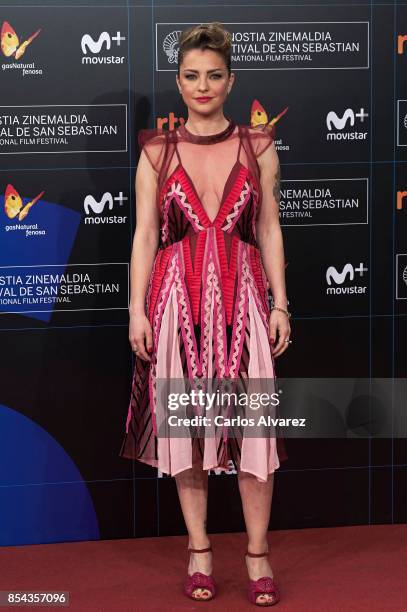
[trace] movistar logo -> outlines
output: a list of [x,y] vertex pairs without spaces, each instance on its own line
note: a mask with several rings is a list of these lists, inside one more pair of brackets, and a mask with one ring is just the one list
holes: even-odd
[[105,44],[107,50],[110,50],[111,46],[111,38],[108,32],[102,32],[100,35],[98,40],[96,42],[89,34],[85,34],[82,38],[81,45],[82,51],[85,55],[89,51],[93,53],[99,53]]
[[362,123],[369,115],[365,113],[363,107],[356,113],[350,108],[345,110],[342,116],[338,116],[338,115],[335,111],[331,111],[327,114],[326,121],[327,128],[330,130],[334,129],[342,130],[346,127],[349,121],[350,126],[354,126],[355,122],[355,118],[359,118]]
[[113,42],[117,47],[121,47],[121,43],[126,40],[126,37],[122,36],[120,30],[113,36],[106,31],[103,31],[97,39],[92,37],[90,34],[83,34],[81,41],[81,49],[84,57],[82,57],[82,64],[100,64],[123,63],[124,59],[124,56],[104,55],[99,55],[103,52],[111,50]]
[[326,281],[330,288],[327,288],[327,294],[341,294],[364,293],[366,292],[366,285],[358,286],[360,285],[350,285],[343,287],[338,287],[346,282],[344,281],[353,281],[355,277],[355,272],[357,272],[361,278],[363,277],[365,272],[369,269],[361,263],[356,267],[350,263],[346,263],[340,272],[335,266],[329,266],[326,272]]
[[111,210],[113,209],[113,195],[109,192],[105,192],[99,202],[91,195],[86,195],[84,202],[84,209],[87,215],[89,215],[91,209],[93,213],[100,214],[104,211],[106,205],[108,205],[108,209]]
[[123,192],[119,192],[117,196],[115,196],[110,192],[105,192],[99,200],[90,194],[86,195],[83,206],[86,214],[84,221],[86,225],[112,224],[125,223],[128,216],[115,214],[111,215],[102,214],[105,212],[113,210],[116,201],[121,208],[128,198],[124,196]]

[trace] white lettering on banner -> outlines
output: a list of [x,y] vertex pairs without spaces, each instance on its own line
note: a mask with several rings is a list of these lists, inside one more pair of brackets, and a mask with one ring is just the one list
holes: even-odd
[[37,114],[32,113],[32,114],[21,115],[21,122],[18,115],[0,115],[0,125],[31,125],[66,124],[89,123],[86,114],[49,114],[47,113]]
[[104,56],[94,57],[86,56],[82,58],[82,64],[124,64],[125,56]]
[[[292,64],[296,68],[316,69],[327,68],[338,69],[350,67],[355,68],[368,68],[369,25],[368,21],[352,22],[295,22],[223,22],[232,35],[232,62],[237,70],[263,70],[284,69],[283,63],[290,69]],[[157,47],[162,46],[162,52],[157,58],[157,70],[171,70],[178,59],[180,28],[184,29],[187,23],[165,22],[156,22]]]

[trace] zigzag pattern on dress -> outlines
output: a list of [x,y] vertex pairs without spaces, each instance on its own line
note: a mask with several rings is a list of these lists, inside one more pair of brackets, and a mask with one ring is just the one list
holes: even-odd
[[188,376],[195,381],[198,373],[197,356],[197,349],[195,337],[193,330],[193,325],[191,309],[188,299],[186,288],[183,281],[181,279],[179,267],[177,266],[175,273],[175,280],[177,291],[177,299],[179,307],[179,314],[183,338],[189,352],[187,361],[188,365]]
[[178,181],[174,181],[170,186],[170,188],[167,193],[168,199],[174,198],[177,202],[179,206],[183,209],[186,215],[189,219],[195,228],[200,231],[205,229],[201,223],[198,216],[194,210],[192,206],[188,200],[187,196],[183,190],[181,183]]
[[169,222],[168,215],[168,210],[171,202],[170,191],[168,190],[163,199],[162,204],[162,222],[160,232],[161,237],[161,241],[164,245],[167,240],[169,235],[169,231],[168,222]]
[[257,219],[259,207],[259,199],[260,195],[254,183],[252,183],[253,203],[252,224],[252,234],[254,238],[255,242],[257,238],[257,233],[256,229]]
[[215,310],[216,332],[216,366],[217,376],[222,379],[226,374],[226,361],[225,357],[226,345],[226,336],[225,325],[226,325],[224,309],[222,297],[222,293],[219,282],[219,279],[212,260],[211,264],[213,267],[212,281],[214,285],[215,293]]
[[231,212],[227,216],[223,225],[221,229],[224,231],[230,232],[235,224],[240,213],[240,209],[245,205],[250,196],[252,191],[251,186],[248,180],[246,180],[243,187],[241,191],[238,199],[235,203]]
[[233,377],[235,377],[238,364],[242,338],[243,320],[247,318],[247,307],[248,303],[247,282],[248,278],[247,269],[247,251],[246,246],[242,242],[239,246],[239,250],[238,261],[240,261],[238,278],[237,297],[235,307],[235,319],[234,328],[233,347],[231,354],[229,373]]
[[210,335],[210,311],[212,303],[212,296],[213,290],[212,275],[213,273],[208,266],[205,272],[203,290],[204,298],[202,308],[203,334],[203,341],[201,345],[201,372],[203,376],[208,376],[208,359]]
[[263,303],[260,297],[258,287],[251,270],[250,266],[248,266],[246,261],[246,272],[249,283],[250,281],[250,285],[256,304],[257,308],[259,312],[263,322],[268,329],[267,314],[264,309]]

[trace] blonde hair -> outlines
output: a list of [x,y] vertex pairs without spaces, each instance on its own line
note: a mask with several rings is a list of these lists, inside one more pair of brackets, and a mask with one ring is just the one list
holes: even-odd
[[232,38],[230,32],[225,29],[222,23],[218,22],[212,22],[210,23],[197,25],[182,31],[179,38],[178,65],[178,74],[185,55],[189,51],[193,49],[210,49],[219,53],[223,58],[229,73],[231,72],[231,60]]

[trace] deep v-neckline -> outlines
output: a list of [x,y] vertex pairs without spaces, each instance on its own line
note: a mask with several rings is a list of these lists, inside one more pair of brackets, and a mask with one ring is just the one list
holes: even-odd
[[[183,164],[178,148],[178,139],[176,139],[175,146],[175,150],[178,160],[178,164],[167,180],[163,189],[170,184],[175,176],[182,177],[184,183],[183,187],[187,189],[187,194],[193,201],[197,213],[204,225],[210,227],[217,226],[225,210],[229,205],[229,201],[238,190],[242,188],[244,181],[249,174],[249,170],[245,165],[240,162],[240,151],[242,143],[240,128],[230,119],[230,124],[223,132],[208,137],[209,141],[208,144],[214,144],[218,139],[223,140],[229,137],[230,134],[235,132],[236,126],[239,139],[239,145],[236,160],[228,175],[224,184],[221,200],[217,213],[213,219],[210,218],[201,199],[198,194],[193,180],[189,173]],[[183,124],[179,129],[187,141],[199,143],[203,142],[207,138],[190,133]],[[235,180],[231,182],[231,177],[238,167]],[[231,184],[229,189],[226,188],[230,182]]]
[[226,188],[237,166],[241,171],[246,167],[237,159],[235,163],[231,169],[224,184],[224,187],[221,202],[218,210],[213,220],[211,220],[205,208],[201,199],[198,194],[193,181],[183,164],[180,162],[174,173],[178,170],[181,170],[189,185],[194,197],[195,201],[198,205],[204,216],[206,221],[210,226],[214,226],[217,222],[236,184],[235,180],[227,191]]

